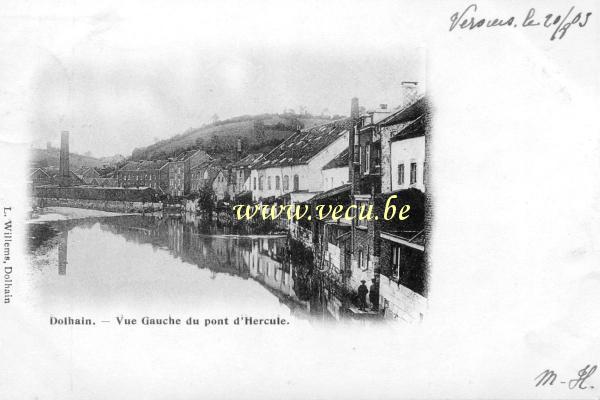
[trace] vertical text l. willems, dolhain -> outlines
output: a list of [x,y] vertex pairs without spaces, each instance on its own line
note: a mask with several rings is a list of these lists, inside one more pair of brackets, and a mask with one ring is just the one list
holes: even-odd
[[10,216],[12,209],[11,207],[3,207],[3,218],[5,219],[3,229],[3,247],[4,293],[4,303],[7,304],[11,302],[13,281],[12,279],[13,269],[11,258],[11,247],[13,235],[12,226],[12,220]]

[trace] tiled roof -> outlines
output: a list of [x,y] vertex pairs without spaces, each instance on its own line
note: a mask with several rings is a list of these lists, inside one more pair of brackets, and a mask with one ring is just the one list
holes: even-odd
[[[39,168],[43,171],[51,178],[53,179],[57,179],[61,170],[57,167],[46,167],[44,168]],[[71,170],[70,169],[69,174],[69,175],[74,182],[77,182],[84,183],[83,179],[81,178]]]
[[124,171],[138,171],[143,170],[160,169],[170,161],[164,160],[159,160],[147,161],[143,160],[141,161],[130,161],[124,166],[119,170]]
[[332,122],[300,131],[292,135],[286,140],[274,149],[253,166],[253,168],[261,169],[273,167],[280,167],[294,165],[306,164],[310,159],[337,139],[346,131],[351,127],[351,119],[345,119]]
[[216,162],[212,161],[205,161],[191,168],[192,171],[195,171],[202,172],[208,168]]
[[314,196],[314,197],[310,199],[310,202],[314,202],[329,198],[330,197],[336,196],[346,192],[350,192],[351,186],[351,184],[345,184],[340,186],[318,194]]
[[395,141],[417,137],[425,135],[425,118],[422,116],[414,120],[400,123],[399,131],[391,138],[391,141]]
[[[205,152],[203,150],[199,149],[193,149],[184,152],[178,155],[174,160],[175,161],[184,161],[199,151]],[[211,156],[207,154],[209,158],[212,158]]]
[[349,157],[349,151],[350,150],[346,149],[324,166],[323,169],[330,169],[337,168],[348,167]]
[[30,171],[30,176],[39,171],[49,177],[51,177],[48,173],[44,168],[31,168]]
[[[60,170],[59,167],[47,167],[45,168],[41,168],[47,175],[51,177],[55,177],[58,175],[59,175]],[[71,176],[76,176],[75,172],[71,170],[69,171]]]
[[252,166],[255,163],[260,160],[261,157],[263,157],[263,153],[255,153],[253,154],[249,154],[240,160],[236,162],[231,165],[232,168],[244,168]]
[[139,163],[135,161],[129,161],[119,170],[124,171],[130,171],[137,170]]
[[381,121],[380,120],[380,125],[383,126],[395,125],[404,122],[414,120],[427,112],[429,107],[427,97],[422,96],[410,104],[395,112],[388,117]]
[[[205,182],[212,182],[216,177],[223,169],[219,164],[214,161],[209,161],[202,163],[192,169],[192,171],[197,172],[200,178]],[[204,173],[208,170],[208,178],[204,180]]]

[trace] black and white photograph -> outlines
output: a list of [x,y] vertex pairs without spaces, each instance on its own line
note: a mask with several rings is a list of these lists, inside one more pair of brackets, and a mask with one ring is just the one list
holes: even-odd
[[600,394],[600,315],[596,310],[600,295],[600,126],[595,116],[600,100],[598,4],[593,2],[425,1],[159,1],[54,2],[8,2],[0,14],[0,75],[3,79],[0,144],[0,203],[3,249],[3,287],[0,398],[13,399],[422,399],[597,399]]
[[[426,138],[429,104],[424,87],[424,52],[416,48],[362,67],[360,57],[342,62],[318,53],[279,59],[272,66],[255,57],[235,58],[226,55],[215,68],[205,71],[200,59],[188,78],[157,66],[154,75],[123,64],[117,73],[107,73],[101,65],[82,62],[71,74],[72,88],[52,59],[44,75],[48,101],[65,95],[78,103],[69,107],[88,111],[66,116],[54,101],[43,102],[37,135],[42,147],[33,147],[30,167],[31,218],[28,222],[33,281],[40,288],[39,303],[57,315],[71,301],[94,308],[122,302],[133,304],[172,302],[179,297],[200,311],[251,305],[247,312],[277,312],[282,318],[322,323],[349,320],[360,324],[387,320],[405,323],[420,323],[427,310],[427,275],[425,245]],[[165,111],[163,125],[186,118],[199,126],[173,132],[171,128],[143,128],[147,122],[133,110],[92,110],[93,102],[125,101],[123,87],[129,87],[132,98],[147,90],[160,103],[160,89],[179,93],[182,103],[156,105]],[[353,85],[373,103],[362,107],[358,97],[343,98]],[[134,145],[130,153],[93,156],[96,152]],[[324,62],[331,65],[327,77],[310,81]],[[89,323],[89,319],[56,317],[56,324]],[[265,218],[263,212],[245,214],[262,208],[283,211],[279,217]],[[108,145],[98,127],[109,128],[116,137]],[[136,146],[135,137],[152,141],[146,146]],[[260,79],[272,82],[266,88],[252,83]],[[340,101],[336,100],[335,87],[344,87]],[[76,154],[75,148],[96,143],[102,148],[86,147]],[[311,100],[318,104],[289,106]],[[288,69],[291,64],[302,64],[300,69]],[[228,118],[218,117],[227,111],[234,114]],[[351,72],[345,71],[347,63],[355,65]],[[192,110],[198,103],[209,109]],[[178,87],[180,81],[198,83]],[[128,77],[138,74],[135,83]]]

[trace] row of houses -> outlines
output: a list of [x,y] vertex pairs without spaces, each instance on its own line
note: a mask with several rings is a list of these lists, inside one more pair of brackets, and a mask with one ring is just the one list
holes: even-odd
[[[116,187],[118,186],[116,178],[109,176],[101,176],[97,168],[87,167],[83,167],[73,171],[69,171],[70,181],[70,186],[82,186],[86,185],[90,186],[107,187]],[[34,187],[60,185],[59,180],[60,172],[58,167],[39,167],[30,169],[29,178]]]
[[118,186],[126,187],[131,186],[154,188],[158,192],[176,197],[181,197],[189,194],[198,193],[205,188],[210,188],[214,193],[216,200],[221,200],[235,197],[249,190],[248,182],[250,174],[250,168],[263,154],[250,154],[233,163],[224,163],[214,159],[202,149],[194,149],[182,153],[173,159],[148,161],[131,161],[115,172]]
[[410,218],[403,221],[340,219],[286,221],[286,226],[294,237],[313,249],[317,267],[344,289],[355,292],[364,280],[376,292],[376,296],[369,296],[369,307],[388,318],[413,322],[421,319],[427,304],[426,221],[426,135],[430,111],[426,97],[422,96],[393,109],[383,105],[374,110],[359,114],[358,99],[353,99],[350,118],[298,132],[251,166],[249,185],[253,199],[258,202],[310,207],[314,211],[317,205],[373,206],[376,215],[381,213],[387,203],[400,209],[405,203],[411,206]]

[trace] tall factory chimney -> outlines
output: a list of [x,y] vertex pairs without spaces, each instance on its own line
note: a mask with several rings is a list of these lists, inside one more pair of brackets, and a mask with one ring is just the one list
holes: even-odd
[[62,131],[61,134],[60,162],[59,167],[59,186],[70,186],[71,182],[69,162],[69,131]]

